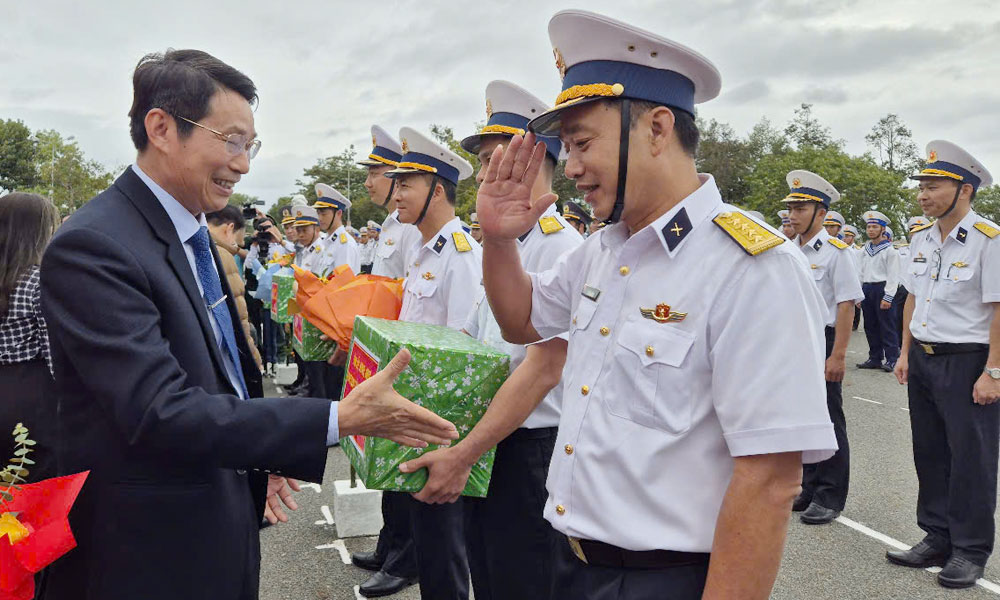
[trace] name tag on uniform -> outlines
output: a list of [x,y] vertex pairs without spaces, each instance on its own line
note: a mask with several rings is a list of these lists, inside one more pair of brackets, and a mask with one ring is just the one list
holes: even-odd
[[926,257],[921,256],[919,257],[914,258],[912,262],[917,263],[926,263],[927,261]]
[[585,285],[582,291],[582,295],[592,301],[596,302],[598,298],[602,291],[598,289],[589,285]]

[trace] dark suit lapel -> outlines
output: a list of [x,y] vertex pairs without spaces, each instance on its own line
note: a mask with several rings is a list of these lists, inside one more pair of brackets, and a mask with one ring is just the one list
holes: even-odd
[[[216,338],[210,322],[204,300],[200,293],[181,241],[171,220],[153,193],[130,167],[116,180],[115,184],[140,212],[149,223],[156,237],[167,246],[167,260],[183,287],[194,311],[220,379],[231,386]],[[228,290],[228,285],[224,285],[224,290]]]

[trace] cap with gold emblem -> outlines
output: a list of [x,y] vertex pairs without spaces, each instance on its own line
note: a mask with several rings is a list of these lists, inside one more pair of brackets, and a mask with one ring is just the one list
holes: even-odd
[[397,166],[402,154],[402,149],[399,143],[383,128],[377,125],[372,125],[371,130],[373,147],[367,158],[357,163],[364,166]]
[[828,211],[823,223],[823,226],[838,226],[842,227],[845,225],[846,221],[840,213],[836,211]]
[[399,174],[418,173],[431,173],[455,184],[471,176],[473,172],[472,166],[464,159],[443,145],[431,139],[427,136],[409,127],[402,127],[399,133],[402,144],[403,154],[397,167],[387,172],[386,175],[392,177]]
[[316,183],[315,188],[317,199],[312,206],[317,209],[328,209],[345,210],[351,207],[351,203],[349,199],[344,196],[330,185],[322,183]]
[[319,220],[317,212],[315,208],[311,206],[296,206],[294,209],[294,215],[295,219],[293,223],[294,226],[319,225]]
[[[489,83],[486,88],[486,105],[487,123],[478,133],[464,138],[461,143],[463,149],[474,154],[478,154],[483,141],[490,138],[499,138],[503,139],[525,134],[529,121],[545,112],[549,107],[541,100],[514,83],[501,80],[496,80]],[[545,136],[539,135],[537,140],[545,143],[548,154],[555,161],[559,160],[563,145],[557,136]]]
[[914,229],[930,225],[930,221],[926,218],[922,216],[914,216],[907,220],[906,226],[908,233],[913,231]]
[[785,203],[796,202],[817,202],[828,208],[840,199],[840,194],[832,184],[820,176],[812,172],[804,170],[793,170],[787,174],[786,179],[790,192],[784,199]]
[[989,187],[992,183],[992,176],[980,162],[962,148],[953,143],[942,140],[934,140],[927,145],[927,164],[918,174],[912,175],[911,179],[920,180],[932,178],[942,178],[970,184],[976,189],[980,187]]

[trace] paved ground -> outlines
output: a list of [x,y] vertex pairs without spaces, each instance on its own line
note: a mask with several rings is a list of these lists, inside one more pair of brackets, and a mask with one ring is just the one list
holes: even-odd
[[[932,573],[889,566],[883,556],[893,539],[911,546],[923,537],[915,522],[916,480],[912,459],[905,389],[888,373],[855,370],[854,364],[866,358],[867,346],[861,330],[852,337],[844,395],[852,457],[852,488],[841,522],[819,527],[804,526],[793,517],[782,565],[772,598],[779,600],[894,600],[929,599],[998,600],[1000,587],[989,582],[1000,582],[1000,562],[995,560],[986,568],[986,583],[970,590],[948,591],[938,586]],[[301,507],[289,523],[268,528],[261,533],[263,558],[261,591],[262,600],[350,600],[356,598],[354,588],[367,577],[367,572],[345,564],[337,547],[325,547],[337,542],[335,527],[327,523],[322,507],[332,505],[331,482],[348,477],[348,463],[342,451],[332,448],[322,491],[307,489],[297,496]],[[374,538],[356,538],[343,541],[347,551],[374,548]],[[393,597],[399,600],[414,600],[420,597],[415,587]],[[869,531],[864,534],[850,524]]]

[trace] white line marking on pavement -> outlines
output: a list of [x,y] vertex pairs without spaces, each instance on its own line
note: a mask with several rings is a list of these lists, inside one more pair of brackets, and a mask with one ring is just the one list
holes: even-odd
[[909,409],[904,407],[900,407],[900,410],[904,411],[909,412]]
[[[911,546],[850,519],[843,516],[839,516],[835,520],[840,523],[896,549],[903,550],[909,549]],[[988,580],[980,578],[975,584],[1000,596],[1000,586]],[[933,573],[938,573],[942,569],[939,567],[931,567],[924,570]]]
[[366,600],[360,593],[360,586],[357,585],[353,588],[356,600]]
[[321,505],[321,512],[325,520],[328,525],[334,525],[334,520],[328,505]]
[[884,403],[864,398],[863,397],[853,396],[853,398],[859,400],[870,403],[880,405]]
[[303,483],[299,482],[300,489],[312,488],[317,493],[321,493],[322,489],[320,485],[313,483]]
[[318,550],[335,549],[339,552],[344,564],[351,564],[350,556],[342,539],[337,539],[331,543],[314,547]]

